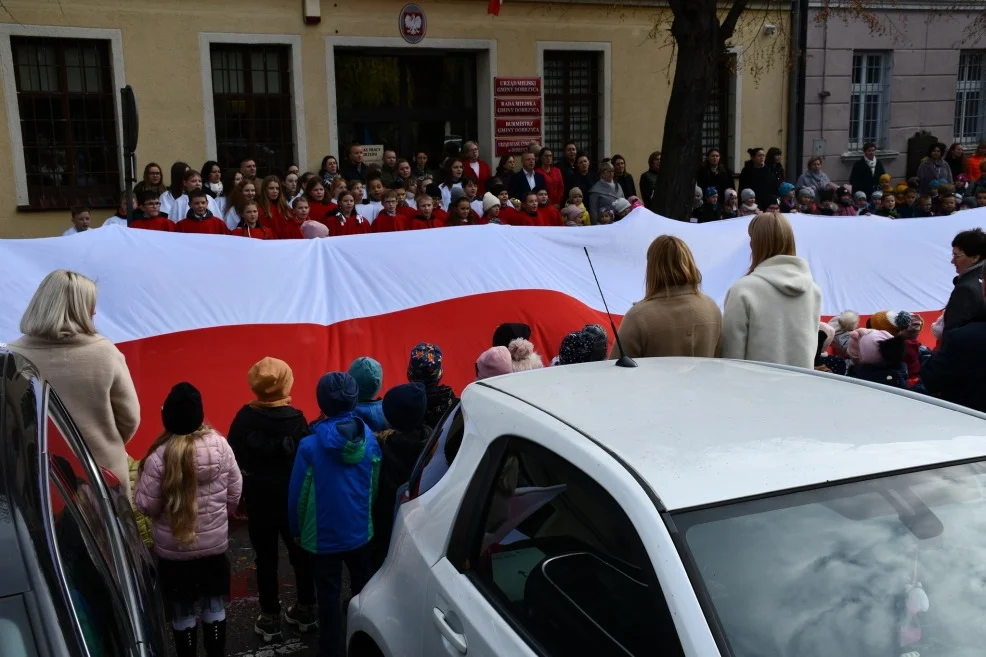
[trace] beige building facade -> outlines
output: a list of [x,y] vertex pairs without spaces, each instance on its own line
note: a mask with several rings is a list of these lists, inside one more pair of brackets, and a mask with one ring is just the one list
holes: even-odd
[[[505,1],[500,17],[489,16],[485,0],[420,0],[422,40],[412,45],[399,27],[407,3],[397,0],[212,0],[5,0],[0,16],[0,132],[0,238],[55,236],[70,225],[68,207],[79,204],[92,206],[94,226],[112,215],[124,180],[119,88],[132,85],[139,107],[138,178],[146,162],[160,163],[167,180],[171,163],[181,160],[198,170],[207,159],[231,168],[246,154],[256,159],[261,173],[281,173],[289,163],[316,172],[324,154],[339,155],[340,145],[352,141],[391,144],[405,157],[422,148],[438,157],[448,139],[478,139],[483,159],[495,164],[494,143],[497,133],[494,78],[542,78],[542,142],[558,151],[569,137],[596,160],[619,152],[636,178],[646,167],[649,153],[660,148],[670,85],[667,75],[673,48],[650,36],[654,25],[669,22],[669,11],[658,2],[617,10],[609,3]],[[737,66],[724,68],[703,132],[703,144],[722,148],[732,169],[740,169],[749,147],[786,144],[788,73],[782,63],[752,77],[743,59],[761,40],[784,38],[757,25],[743,28],[730,52]]]

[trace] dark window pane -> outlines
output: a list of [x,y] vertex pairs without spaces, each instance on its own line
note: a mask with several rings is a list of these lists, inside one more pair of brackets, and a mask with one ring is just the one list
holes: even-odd
[[31,37],[13,37],[11,41],[28,185],[30,207],[52,209],[69,207],[78,204],[112,207],[116,205],[121,183],[117,145],[113,87],[111,83],[110,50],[108,41],[88,39],[55,39]]
[[251,157],[256,160],[259,177],[282,172],[295,160],[294,136],[291,131],[271,130],[271,120],[291,122],[292,118],[292,102],[287,64],[290,58],[288,46],[274,45],[261,45],[217,44],[212,46],[211,55],[214,109],[218,160],[222,168],[238,168],[242,158]]
[[599,100],[600,96],[599,63],[599,53],[590,52],[545,51],[544,56],[544,76],[542,82],[544,89],[544,144],[558,153],[562,151],[565,142],[570,139],[581,149],[588,153],[591,161],[596,162],[599,156]]

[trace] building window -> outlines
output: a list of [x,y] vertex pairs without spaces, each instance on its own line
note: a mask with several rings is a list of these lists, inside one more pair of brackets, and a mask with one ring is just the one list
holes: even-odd
[[259,176],[274,174],[281,175],[296,158],[290,67],[290,47],[281,45],[212,44],[211,49],[211,63],[217,154],[217,160],[223,168],[238,168],[242,159],[251,158],[256,161]]
[[730,147],[733,135],[733,122],[735,118],[735,74],[737,63],[736,54],[727,54],[723,58],[713,82],[713,89],[703,117],[701,138],[703,155],[713,149],[719,150],[723,163],[728,163],[732,154]]
[[954,129],[954,140],[965,145],[974,147],[986,134],[986,87],[986,75],[984,75],[984,64],[986,64],[986,55],[983,51],[961,52],[957,82]]
[[881,149],[886,147],[889,128],[890,100],[891,53],[856,52],[853,58],[852,86],[851,90],[849,151],[861,151],[865,143],[874,141]]
[[586,152],[593,163],[598,161],[600,146],[599,142],[600,104],[600,53],[591,51],[544,51],[543,83],[544,87],[544,143],[556,153],[556,159],[561,159],[563,146],[569,140],[574,141],[580,150]]
[[65,209],[77,204],[95,207],[117,207],[121,186],[117,142],[117,124],[109,41],[93,39],[65,39],[26,37],[11,37],[11,46],[28,189],[28,207],[34,209]]

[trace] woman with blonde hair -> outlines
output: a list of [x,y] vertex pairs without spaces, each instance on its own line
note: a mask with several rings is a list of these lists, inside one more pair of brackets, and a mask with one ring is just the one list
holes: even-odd
[[134,436],[140,421],[140,406],[132,379],[123,354],[108,340],[97,333],[94,323],[97,289],[95,282],[80,274],[65,270],[58,270],[48,274],[37,289],[20,321],[20,330],[24,335],[10,344],[11,349],[29,359],[38,369],[42,377],[50,383],[75,423],[98,465],[112,471],[129,495],[129,469],[125,445]]
[[[678,237],[661,235],[652,242],[647,252],[646,291],[644,299],[632,306],[625,316],[619,330],[619,336],[627,355],[632,358],[677,356],[710,358],[718,356],[722,317],[717,304],[700,290],[701,276],[689,247]],[[622,355],[618,344],[614,344],[610,358],[616,359]]]
[[134,497],[137,508],[150,519],[162,596],[171,609],[172,626],[177,657],[194,657],[197,653],[197,605],[201,613],[204,646],[207,657],[224,657],[226,632],[225,610],[230,592],[230,565],[227,554],[229,544],[228,517],[236,510],[242,490],[242,477],[233,452],[226,439],[206,424],[201,395],[192,384],[183,382],[174,386],[162,406],[161,415],[164,432],[155,440],[139,467]]
[[818,345],[818,327],[821,309],[821,291],[814,282],[807,262],[797,256],[793,228],[784,215],[770,213],[757,215],[748,226],[752,254],[751,265],[746,276],[734,283],[727,294],[724,306],[723,321],[722,357],[782,364],[812,369]]

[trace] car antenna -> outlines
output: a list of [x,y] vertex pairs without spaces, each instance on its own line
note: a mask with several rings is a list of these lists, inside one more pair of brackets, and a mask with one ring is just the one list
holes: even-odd
[[583,249],[589,263],[591,271],[603,302],[609,320],[613,331],[616,343],[622,356],[616,362],[616,367],[630,368],[634,368],[638,366],[633,359],[626,355],[611,313],[609,309],[599,281],[586,246]]

